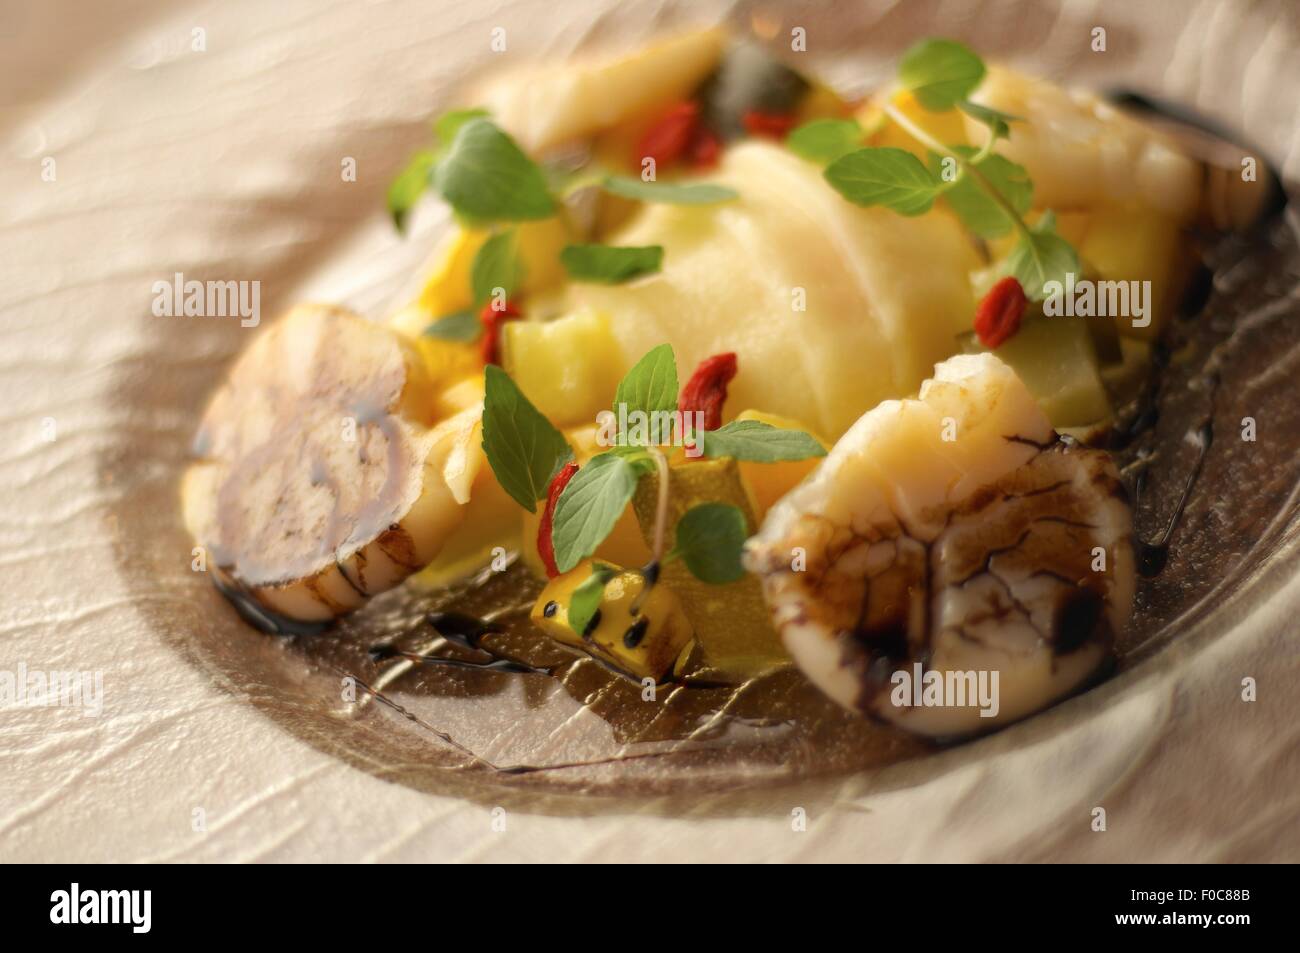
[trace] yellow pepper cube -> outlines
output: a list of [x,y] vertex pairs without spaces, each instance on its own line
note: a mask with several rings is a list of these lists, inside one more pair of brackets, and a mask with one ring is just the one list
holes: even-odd
[[[419,297],[419,305],[428,312],[439,317],[471,307],[473,303],[471,276],[474,258],[490,233],[481,229],[457,228],[440,243],[434,255],[435,263]],[[565,273],[559,259],[560,250],[572,240],[571,229],[560,216],[538,221],[520,223],[516,227],[518,255],[525,269],[521,292],[534,294],[551,288],[564,281]]]
[[605,315],[594,311],[580,311],[549,321],[526,320],[509,322],[502,329],[502,366],[542,414],[560,427],[594,422],[599,411],[608,409],[616,389],[623,365],[622,355]]
[[676,596],[666,585],[658,584],[642,597],[647,580],[637,571],[620,570],[606,584],[599,608],[585,633],[576,632],[569,622],[569,610],[574,591],[592,575],[596,564],[587,560],[549,583],[538,597],[530,616],[531,620],[549,636],[562,644],[580,649],[637,678],[651,678],[658,682],[669,673],[678,657],[692,640],[692,628]]
[[[740,473],[752,495],[756,508],[756,517],[760,523],[769,508],[816,468],[822,458],[809,458],[804,460],[764,463],[741,461],[739,465]],[[824,448],[829,449],[830,444],[797,421],[787,418],[754,410],[745,410],[735,418],[739,421],[757,421],[781,429],[798,430],[810,433]]]
[[1102,281],[1149,281],[1151,293],[1147,301],[1150,323],[1145,327],[1134,327],[1129,317],[1114,318],[1121,335],[1153,340],[1168,317],[1186,270],[1186,250],[1181,229],[1174,221],[1147,208],[1116,207],[1097,210],[1079,247],[1080,256]]

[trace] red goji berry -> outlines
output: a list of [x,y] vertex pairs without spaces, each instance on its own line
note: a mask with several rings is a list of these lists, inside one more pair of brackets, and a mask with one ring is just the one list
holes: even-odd
[[679,398],[678,409],[682,414],[703,412],[703,430],[717,430],[721,425],[722,408],[727,396],[727,386],[737,373],[736,353],[728,352],[709,357],[702,361],[682,389]]
[[485,364],[494,364],[499,362],[500,327],[504,322],[520,318],[523,314],[507,300],[499,311],[494,301],[489,301],[482,309],[479,316],[484,331],[480,340],[480,353]]
[[749,134],[755,136],[763,136],[783,141],[797,122],[795,115],[790,114],[767,113],[755,110],[750,110],[745,113],[742,118],[743,125]]
[[548,578],[555,578],[560,574],[556,564],[552,534],[555,508],[562,491],[578,470],[578,464],[570,461],[556,473],[549,484],[546,501],[539,524],[537,542],[539,555],[545,567]]
[[717,135],[706,127],[700,126],[689,148],[689,158],[693,167],[700,169],[711,168],[717,164],[721,151],[721,144]]
[[644,133],[637,145],[634,161],[639,168],[645,158],[653,158],[657,169],[670,166],[683,156],[691,144],[699,124],[699,104],[687,101],[674,105]]
[[979,303],[974,321],[974,329],[982,345],[990,349],[996,349],[1018,331],[1027,301],[1023,288],[1015,277],[1008,276],[996,283]]

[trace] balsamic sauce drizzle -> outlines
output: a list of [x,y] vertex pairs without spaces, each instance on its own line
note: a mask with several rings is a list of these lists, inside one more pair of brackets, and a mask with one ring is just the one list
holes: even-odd
[[[1135,551],[1137,570],[1144,578],[1152,578],[1158,575],[1167,565],[1171,539],[1189,501],[1191,492],[1203,469],[1205,461],[1213,441],[1213,417],[1207,417],[1195,431],[1198,444],[1197,458],[1187,475],[1176,506],[1160,536],[1153,542],[1142,539],[1135,531]],[[1134,511],[1138,509],[1150,470],[1145,468],[1137,475],[1135,488]]]
[[[458,612],[430,612],[425,619],[439,635],[461,648],[490,656],[486,661],[465,660],[447,656],[409,651],[390,644],[375,644],[368,649],[368,654],[373,662],[401,659],[419,664],[516,674],[533,674],[559,678],[576,663],[586,660],[595,662],[608,672],[641,687],[644,681],[594,655],[574,653],[573,658],[548,666],[533,665],[493,647],[485,641],[488,636],[503,632],[485,619]],[[656,683],[656,687],[677,687],[697,690],[735,688],[731,683],[686,677],[670,670]],[[648,630],[650,620],[641,617],[623,635],[624,646],[635,649]],[[558,612],[558,604],[551,602],[543,609],[544,614],[553,605]]]
[[[1219,379],[1214,371],[1203,371],[1190,382],[1193,386],[1205,384],[1210,396],[1210,407],[1201,423],[1187,435],[1196,439],[1198,447],[1196,460],[1188,472],[1176,506],[1160,535],[1151,541],[1142,539],[1134,530],[1135,552],[1138,572],[1145,578],[1154,578],[1164,569],[1168,561],[1171,541],[1190,499],[1192,491],[1203,470],[1214,436],[1213,419]],[[1137,400],[1137,409],[1132,419],[1111,432],[1110,450],[1127,448],[1145,434],[1154,430],[1159,418],[1158,398],[1163,377],[1168,368],[1170,357],[1168,343],[1160,340],[1153,350],[1153,368]],[[1173,102],[1124,89],[1110,91],[1107,98],[1121,108],[1173,121],[1223,140],[1249,147],[1235,133]],[[1206,320],[1206,307],[1213,293],[1215,272],[1202,260],[1187,282],[1178,310],[1181,317]],[[1268,186],[1268,202],[1261,210],[1252,230],[1260,233],[1287,205],[1289,197],[1273,162],[1264,161],[1259,164]],[[1135,482],[1133,509],[1137,514],[1149,473],[1149,454],[1141,453],[1137,459],[1141,467]],[[1249,154],[1260,155],[1262,150],[1248,147]]]
[[485,620],[459,612],[432,612],[426,616],[428,624],[443,638],[460,648],[490,656],[488,661],[465,660],[447,656],[413,652],[388,644],[372,645],[367,652],[374,662],[398,658],[422,664],[439,665],[446,667],[523,674],[538,674],[552,676],[571,663],[567,662],[554,666],[535,666],[485,645],[484,640],[489,635],[502,633]]
[[244,621],[265,634],[284,636],[305,636],[318,635],[328,630],[333,621],[309,622],[291,619],[274,612],[259,603],[244,585],[219,568],[210,573],[213,584],[220,594],[226,598]]

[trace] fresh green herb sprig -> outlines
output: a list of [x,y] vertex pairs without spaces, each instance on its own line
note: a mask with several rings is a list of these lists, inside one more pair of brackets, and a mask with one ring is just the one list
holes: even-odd
[[517,235],[515,228],[507,228],[495,232],[487,238],[477,251],[471,265],[471,289],[475,306],[481,306],[491,300],[498,288],[506,296],[512,295],[525,276],[523,263],[518,251]]
[[567,616],[570,627],[579,634],[586,633],[601,604],[606,586],[617,574],[617,568],[604,564],[596,564],[593,568],[592,574],[575,588],[570,598]]
[[866,132],[855,119],[813,119],[792,130],[785,141],[788,148],[805,159],[824,165],[831,163],[844,156],[863,148]]
[[[589,460],[573,475],[558,499],[553,519],[552,538],[557,568],[565,573],[593,554],[606,539],[632,499],[642,476],[659,469],[661,476],[668,471],[661,448],[630,434],[619,434],[619,443]],[[489,463],[502,487],[531,513],[545,494],[551,478],[573,455],[562,434],[536,410],[503,370],[491,364],[487,370],[484,405],[483,446]],[[668,554],[655,553],[656,558],[683,559],[690,570],[706,582],[732,581],[746,532],[734,529],[745,524],[744,513],[723,514],[724,504],[702,504],[711,508],[694,517],[695,506],[678,521],[676,544]],[[803,459],[825,455],[822,445],[805,432],[780,429],[757,421],[736,421],[694,436],[706,456],[762,462]],[[680,386],[672,346],[663,343],[647,352],[625,375],[615,390],[613,406],[648,416],[677,410]]]
[[441,317],[426,326],[422,333],[423,336],[448,341],[468,343],[477,340],[482,331],[482,325],[477,314],[471,309],[464,309]]
[[[557,569],[567,572],[594,552],[607,537],[634,496],[641,477],[657,468],[657,448],[629,441],[627,434],[619,434],[619,445],[591,458],[568,483],[557,502],[553,523],[552,537]],[[670,345],[662,344],[650,350],[628,370],[616,388],[613,406],[625,408],[625,413],[651,415],[676,410],[678,394],[678,378],[674,354]]]
[[571,278],[576,281],[605,284],[619,284],[660,270],[664,255],[662,246],[621,247],[594,243],[566,245],[561,252],[560,260]]
[[741,553],[749,531],[744,513],[732,504],[709,502],[695,505],[685,512],[677,523],[675,545],[664,561],[681,558],[691,573],[697,578],[710,584],[723,584],[733,582],[743,577],[745,571],[741,561]]
[[820,442],[806,432],[777,428],[762,421],[731,421],[716,430],[703,432],[699,437],[703,456],[712,458],[727,457],[746,462],[770,462],[793,461],[826,456],[826,450]]
[[931,153],[929,166],[909,151],[888,147],[859,148],[862,137],[854,122],[823,119],[800,127],[790,134],[790,147],[801,156],[825,165],[824,177],[847,200],[865,207],[882,205],[908,217],[926,213],[941,197],[973,233],[988,240],[1016,231],[1020,239],[1005,261],[1005,271],[1018,279],[1031,299],[1042,300],[1048,281],[1063,281],[1067,272],[1079,272],[1078,252],[1056,232],[1050,212],[1032,226],[1023,218],[1032,206],[1033,186],[1026,169],[993,151],[997,141],[1007,138],[1017,117],[968,100],[986,74],[986,67],[975,53],[955,41],[929,38],[908,49],[899,66],[899,86],[912,94],[924,109],[934,111],[959,110],[989,128],[988,140],[980,149],[938,141],[886,99],[881,107],[886,117]]
[[[430,187],[436,189],[465,224],[497,227],[476,253],[471,266],[472,299],[478,309],[499,290],[509,297],[522,282],[526,274],[514,227],[498,226],[547,218],[561,213],[562,200],[552,189],[547,171],[527,156],[514,140],[493,123],[484,109],[466,109],[443,114],[434,125],[438,147],[419,151],[391,184],[387,197],[388,209],[398,231],[404,231],[413,206]],[[593,185],[615,195],[639,201],[701,206],[737,199],[735,190],[711,183],[646,181],[593,167],[574,173],[558,191],[565,194]],[[661,270],[664,250],[659,246],[631,248],[589,243],[566,246],[561,253],[561,261],[573,280],[613,284]],[[481,334],[481,326],[463,311],[440,317],[424,333],[444,340],[473,341]]]
[[573,459],[573,453],[563,435],[531,403],[505,371],[495,365],[485,367],[485,394],[482,421],[482,447],[501,487],[530,513],[536,511],[536,503],[545,497],[551,480],[564,465]]
[[479,248],[471,262],[470,279],[472,306],[437,318],[422,331],[424,336],[443,340],[470,343],[481,337],[484,328],[477,311],[501,294],[508,300],[526,277],[526,269],[519,251],[516,230],[512,227],[493,232]]
[[[387,207],[398,230],[404,232],[410,210],[431,186],[446,200],[461,219],[474,224],[510,223],[543,219],[559,213],[561,201],[552,191],[547,171],[529,157],[510,136],[493,123],[484,109],[468,109],[446,113],[433,124],[438,146],[417,152],[388,188]],[[663,183],[607,173],[595,168],[577,172],[563,191],[570,192],[593,184],[613,194],[640,201],[700,205],[729,201],[738,197],[733,189],[710,183]]]
[[434,124],[439,144],[437,150],[423,150],[411,160],[389,189],[387,204],[397,229],[403,231],[411,208],[429,187],[435,188],[461,218],[475,222],[513,222],[543,219],[554,215],[558,207],[549,190],[542,169],[527,156],[514,140],[496,126],[483,110],[464,110],[445,114]]
[[[746,573],[741,561],[742,546],[750,534],[744,513],[734,505],[717,502],[699,504],[689,509],[678,521],[673,549],[660,561],[665,564],[680,558],[695,577],[707,583],[720,585],[738,581]],[[606,586],[618,573],[617,568],[597,561],[593,566],[592,574],[573,590],[568,608],[568,623],[576,633],[585,633],[600,607]]]

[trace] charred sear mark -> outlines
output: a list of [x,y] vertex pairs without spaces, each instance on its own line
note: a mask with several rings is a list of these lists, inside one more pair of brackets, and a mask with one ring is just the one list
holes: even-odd
[[[1057,440],[1041,443],[1012,435],[1008,441],[1031,444],[1038,452],[1025,464],[945,510],[928,514],[923,522],[938,527],[928,539],[896,523],[842,528],[806,514],[791,544],[805,547],[810,557],[805,573],[776,570],[806,594],[782,621],[783,626],[817,625],[837,634],[841,667],[854,673],[860,688],[856,707],[870,714],[890,690],[892,673],[916,665],[940,664],[954,639],[985,655],[982,663],[995,668],[1008,658],[1049,651],[1054,658],[1073,655],[1089,644],[1107,650],[1114,639],[1107,609],[1113,583],[1125,570],[1112,564],[1128,548],[1126,496],[1106,454]],[[1093,569],[1099,551],[1112,571]]]
[[909,645],[907,619],[901,615],[895,620],[881,624],[859,628],[847,633],[843,653],[844,663],[858,671],[863,688],[858,701],[858,710],[869,711],[869,702],[879,691],[887,690],[892,673],[912,661],[914,653]]
[[1103,598],[1094,590],[1087,587],[1076,587],[1065,592],[1056,606],[1052,627],[1053,640],[1051,644],[1056,655],[1065,655],[1077,650],[1099,634],[1098,628],[1105,625]]

